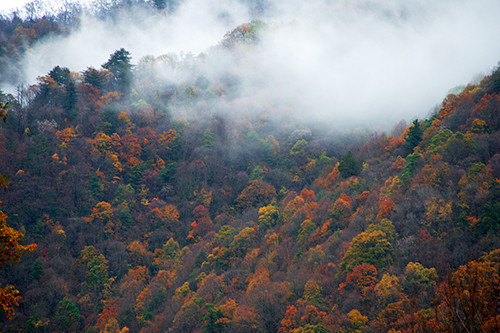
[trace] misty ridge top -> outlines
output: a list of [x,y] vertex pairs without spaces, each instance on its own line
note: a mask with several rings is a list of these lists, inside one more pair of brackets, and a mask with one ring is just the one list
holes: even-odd
[[233,30],[225,34],[223,39],[220,44],[225,47],[232,47],[239,43],[254,43],[258,41],[259,37],[259,30],[266,27],[266,23],[260,20],[256,19],[250,22],[242,24],[237,27]]
[[475,77],[489,71],[496,62],[497,44],[493,43],[496,20],[491,16],[499,4],[489,0],[448,2],[413,1],[318,1],[306,2],[273,0],[265,1],[138,1],[132,1],[97,1],[84,10],[75,3],[61,7],[61,13],[39,17],[44,10],[33,11],[44,2],[33,3],[31,17],[23,20],[18,16],[4,18],[7,34],[2,42],[0,81],[4,90],[14,93],[21,82],[27,85],[34,83],[36,78],[58,66],[82,73],[89,67],[98,69],[114,51],[123,48],[130,52],[136,78],[141,75],[139,69],[155,58],[156,70],[148,70],[154,74],[156,87],[165,87],[165,95],[172,91],[171,85],[184,86],[207,81],[231,81],[231,96],[254,96],[265,99],[262,104],[273,104],[283,109],[294,108],[299,116],[307,113],[307,118],[327,122],[338,128],[372,125],[386,130],[383,119],[390,119],[394,122],[427,116],[451,88],[469,82]]

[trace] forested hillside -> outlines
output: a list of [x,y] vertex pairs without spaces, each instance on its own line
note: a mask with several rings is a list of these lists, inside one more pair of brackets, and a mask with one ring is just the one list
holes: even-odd
[[[268,102],[256,90],[245,96],[240,77],[230,69],[218,75],[192,75],[213,57],[231,51],[235,58],[250,53],[266,23],[255,19],[227,33],[219,44],[204,55],[146,57],[134,65],[127,49],[117,49],[101,67],[78,72],[58,65],[16,96],[1,92],[0,103],[6,106],[7,122],[0,124],[0,171],[9,181],[0,201],[8,225],[25,234],[24,244],[38,244],[32,253],[24,255],[21,262],[0,267],[0,282],[16,286],[22,297],[11,320],[1,313],[0,332],[476,332],[499,332],[500,314],[498,308],[500,261],[499,225],[500,219],[500,67],[476,85],[470,84],[460,93],[448,95],[427,119],[417,119],[408,126],[394,123],[392,134],[355,130],[337,131],[324,124],[300,120],[289,108]],[[36,31],[39,21],[30,28],[19,25],[10,36]],[[167,81],[161,76],[165,70],[184,79]]]

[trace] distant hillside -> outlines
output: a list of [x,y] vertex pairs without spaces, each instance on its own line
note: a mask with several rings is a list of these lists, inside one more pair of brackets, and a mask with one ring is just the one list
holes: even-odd
[[[351,127],[341,128],[332,120],[317,121],[295,105],[273,103],[264,89],[249,89],[245,75],[245,55],[254,55],[260,32],[269,27],[257,19],[229,31],[218,45],[201,54],[170,54],[146,57],[133,65],[130,51],[118,49],[98,68],[89,67],[81,72],[57,65],[30,87],[19,87],[16,97],[0,91],[0,105],[6,108],[7,122],[0,121],[0,174],[10,180],[0,195],[1,211],[7,215],[7,224],[25,235],[24,243],[38,246],[19,263],[0,267],[1,285],[15,285],[22,297],[11,320],[0,314],[0,332],[295,332],[499,332],[500,324],[498,305],[500,262],[500,67],[476,85],[467,85],[460,93],[448,95],[428,118],[386,125],[395,129],[389,134]],[[30,21],[0,21],[5,32],[0,35],[0,80],[16,80],[12,63],[39,37],[67,32],[59,23],[47,18]],[[229,58],[235,62],[214,72],[205,65]],[[158,7],[175,2],[153,1]]]
[[[13,320],[2,319],[1,331],[126,331],[283,332],[396,332],[464,330],[494,332],[499,326],[497,306],[499,257],[498,252],[500,154],[499,149],[499,68],[477,85],[468,85],[459,95],[449,95],[430,119],[416,120],[400,135],[336,136],[321,129],[302,125],[291,118],[277,127],[272,106],[256,108],[251,99],[238,98],[227,103],[233,82],[228,78],[214,82],[200,79],[189,85],[156,86],[156,92],[134,89],[133,79],[154,85],[154,77],[140,74],[155,62],[132,70],[129,53],[123,49],[114,53],[103,67],[76,74],[58,66],[27,90],[22,101],[2,94],[1,103],[9,102],[8,120],[0,129],[0,168],[11,180],[7,191],[0,196],[9,224],[26,234],[26,242],[37,242],[37,249],[16,266],[1,268],[2,279],[19,287],[23,298]],[[229,111],[238,107],[237,116]]]

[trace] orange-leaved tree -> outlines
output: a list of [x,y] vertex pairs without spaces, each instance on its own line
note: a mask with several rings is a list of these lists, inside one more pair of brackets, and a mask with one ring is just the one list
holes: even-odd
[[[0,211],[0,267],[10,262],[20,261],[22,255],[33,251],[37,244],[25,245],[21,245],[21,244],[25,235],[8,226],[6,222],[7,215]],[[18,301],[22,298],[18,296],[19,292],[13,285],[8,285],[5,287],[0,289],[0,312],[5,313],[6,317],[10,319],[15,312],[13,307],[18,305]]]
[[[26,245],[21,245],[24,238],[24,234],[8,226],[6,221],[7,215],[0,211],[0,267],[10,262],[20,261],[23,254],[32,252],[36,246],[36,244]],[[8,285],[5,287],[0,289],[0,312],[5,313],[6,317],[10,319],[15,312],[13,307],[18,305],[20,299],[19,292],[13,285]],[[9,106],[0,103],[0,116],[5,122],[7,117],[5,112]],[[4,187],[5,189],[8,181],[6,177],[0,175],[0,188]]]
[[436,303],[438,304],[435,310],[438,324],[443,331],[484,332],[498,332],[500,327],[500,316],[498,313],[498,296],[500,292],[500,279],[499,275],[500,261],[500,250],[496,249],[485,255],[478,260],[471,261],[466,264],[459,267],[457,271],[449,275],[447,281],[438,286]]

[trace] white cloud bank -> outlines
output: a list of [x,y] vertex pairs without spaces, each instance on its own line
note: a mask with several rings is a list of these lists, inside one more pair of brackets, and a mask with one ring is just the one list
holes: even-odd
[[[455,86],[468,83],[478,73],[488,73],[500,59],[500,19],[500,2],[496,0],[341,0],[337,1],[319,0],[266,0],[266,9],[260,18],[269,24],[260,44],[235,69],[246,78],[248,94],[264,90],[270,101],[289,105],[305,117],[343,125],[353,123],[365,125],[392,124],[400,120],[426,116],[430,109],[444,98],[447,91]],[[186,0],[173,15],[148,16],[138,12],[124,14],[122,19],[107,22],[84,17],[80,29],[69,36],[56,38],[34,47],[24,60],[26,80],[30,82],[56,65],[66,66],[75,71],[81,71],[90,66],[98,67],[106,61],[111,53],[122,47],[131,52],[135,64],[142,56],[186,52],[197,54],[218,43],[226,32],[253,18],[242,4],[235,0]],[[219,70],[227,59],[218,59],[207,63],[207,72]]]

